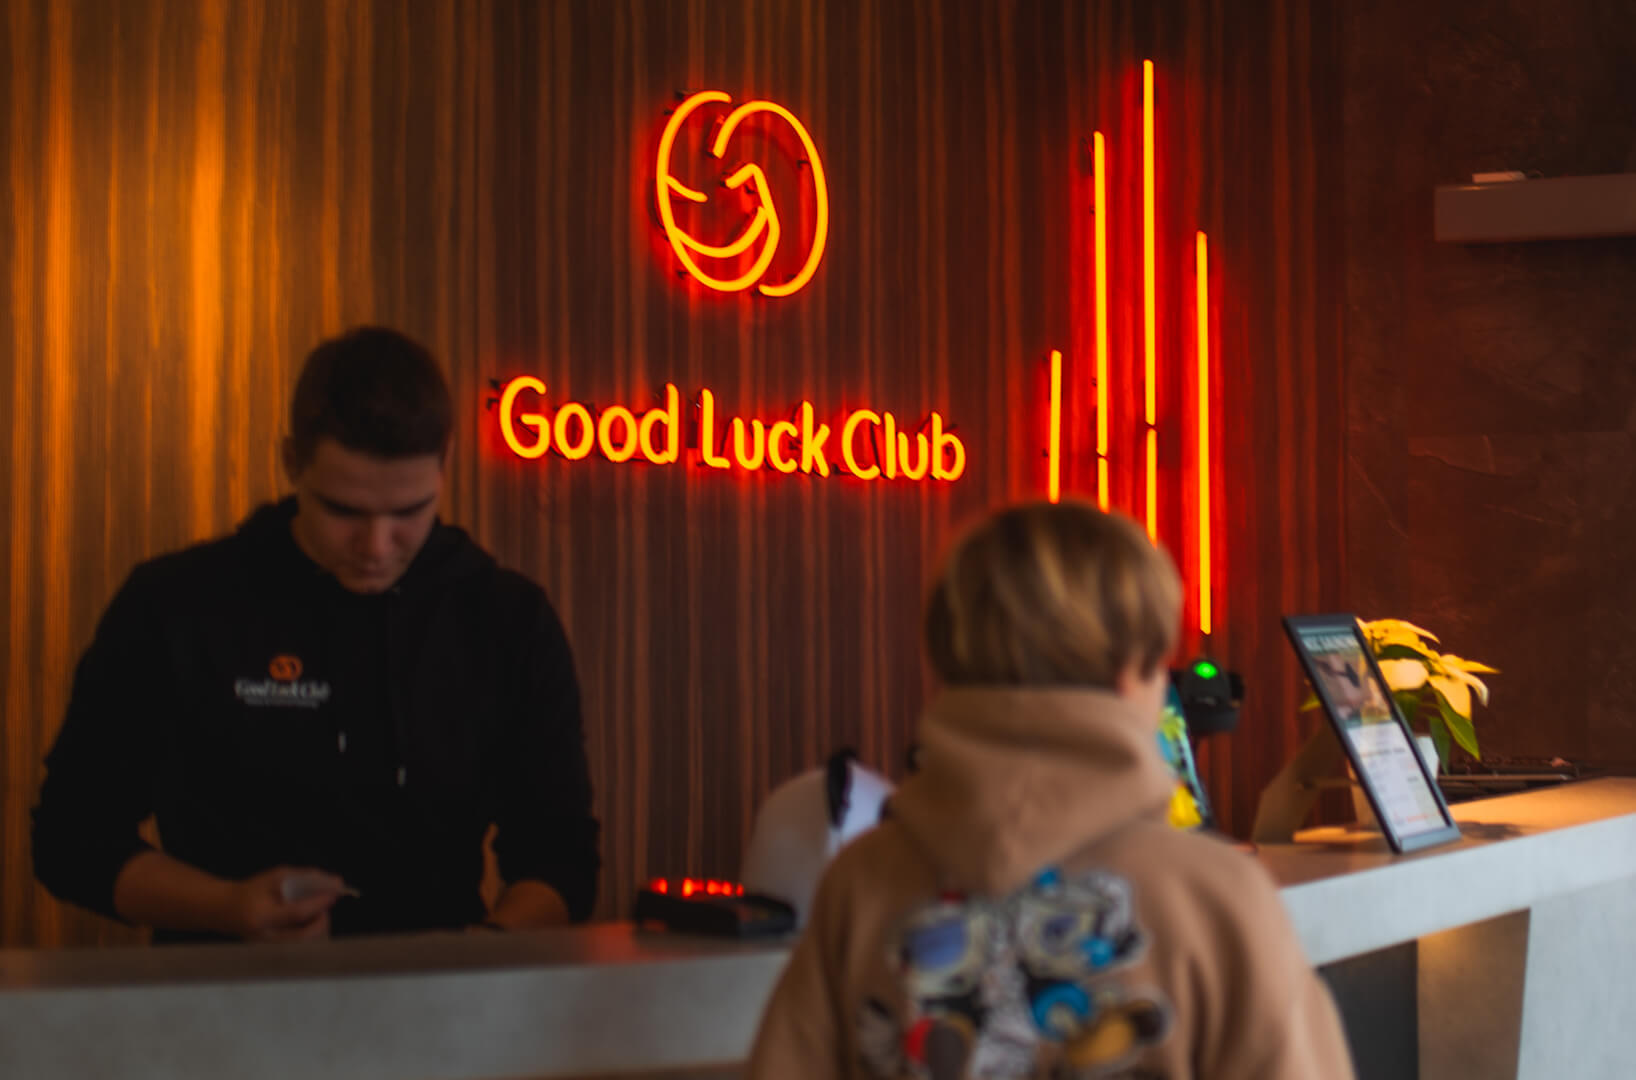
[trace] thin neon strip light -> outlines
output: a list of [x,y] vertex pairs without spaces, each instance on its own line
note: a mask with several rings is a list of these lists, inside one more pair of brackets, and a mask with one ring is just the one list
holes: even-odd
[[1098,131],[1093,134],[1094,164],[1095,354],[1096,436],[1098,506],[1106,512],[1110,505],[1108,457],[1109,449],[1108,418],[1108,294],[1106,216],[1106,155],[1104,134]]
[[[1150,508],[1156,506],[1157,498],[1157,441],[1158,433],[1156,428],[1150,427],[1146,431],[1147,469],[1147,501]],[[1157,540],[1150,525],[1150,539]]]
[[1143,62],[1142,134],[1143,142],[1143,252],[1145,420],[1148,426],[1147,449],[1147,492],[1146,523],[1150,539],[1157,540],[1157,487],[1156,374],[1157,368],[1156,299],[1155,144],[1154,64],[1150,59]]
[[1048,486],[1048,498],[1051,503],[1057,503],[1060,499],[1061,388],[1062,352],[1054,349],[1051,354],[1050,385],[1050,412]]
[[1208,243],[1206,233],[1199,231],[1196,236],[1197,406],[1197,498],[1199,554],[1198,561],[1198,604],[1200,632],[1208,636],[1212,629],[1212,564],[1210,450],[1210,380]]

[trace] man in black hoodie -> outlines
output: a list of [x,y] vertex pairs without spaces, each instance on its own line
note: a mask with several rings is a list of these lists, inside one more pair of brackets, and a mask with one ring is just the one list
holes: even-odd
[[[599,859],[575,670],[564,630],[543,591],[436,518],[452,424],[450,392],[428,351],[394,331],[367,327],[322,344],[309,355],[297,385],[282,457],[296,495],[256,510],[234,535],[141,564],[113,599],[77,671],[67,715],[51,752],[32,827],[35,874],[56,897],[156,930],[156,940],[277,939],[474,926],[517,929],[586,919],[594,902]],[[482,902],[483,842],[490,825],[504,889],[491,911]],[[154,814],[164,850],[142,841],[137,826]]]

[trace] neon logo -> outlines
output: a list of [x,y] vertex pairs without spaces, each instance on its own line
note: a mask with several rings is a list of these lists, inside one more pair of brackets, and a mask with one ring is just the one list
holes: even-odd
[[[905,424],[892,412],[857,407],[842,417],[825,419],[811,401],[801,401],[788,418],[769,420],[722,415],[711,389],[699,391],[696,423],[687,442],[696,465],[717,470],[760,471],[827,477],[843,474],[861,480],[955,481],[964,474],[968,458],[964,444],[935,410],[921,424]],[[582,402],[565,402],[551,415],[544,410],[545,383],[532,375],[513,377],[503,388],[498,404],[500,433],[512,454],[531,461],[553,453],[567,461],[580,461],[595,453],[616,464],[639,458],[657,466],[681,462],[684,429],[679,390],[667,382],[662,403],[639,416],[627,406],[614,405],[595,412]]]
[[293,682],[299,678],[303,670],[303,665],[300,659],[295,656],[286,654],[276,656],[269,662],[269,673],[272,678],[281,682]]
[[[815,224],[810,248],[800,269],[787,281],[772,284],[763,281],[784,237],[786,227],[777,210],[764,170],[752,161],[721,175],[721,185],[730,191],[745,190],[757,203],[749,221],[736,238],[718,246],[701,241],[677,223],[673,201],[675,197],[700,205],[710,201],[704,192],[690,187],[672,172],[672,156],[679,132],[693,114],[706,105],[730,105],[732,97],[721,91],[700,91],[689,96],[676,107],[664,129],[658,147],[655,172],[655,194],[658,211],[668,242],[688,274],[709,288],[724,292],[739,292],[754,286],[763,296],[776,297],[792,295],[806,285],[815,274],[827,240],[829,212],[827,185],[818,150],[805,126],[786,108],[766,100],[749,101],[728,112],[708,146],[709,155],[721,162],[731,139],[743,121],[758,113],[770,113],[785,122],[799,140],[805,166],[813,181],[815,206]],[[741,257],[759,245],[760,249],[746,269]]]

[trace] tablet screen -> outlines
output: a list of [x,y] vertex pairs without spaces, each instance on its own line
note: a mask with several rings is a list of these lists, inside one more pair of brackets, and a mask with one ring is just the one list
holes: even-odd
[[1349,757],[1372,794],[1378,817],[1395,837],[1404,841],[1453,828],[1445,806],[1427,774],[1404,722],[1399,717],[1388,689],[1351,616],[1288,619],[1292,639],[1334,725],[1348,744]]

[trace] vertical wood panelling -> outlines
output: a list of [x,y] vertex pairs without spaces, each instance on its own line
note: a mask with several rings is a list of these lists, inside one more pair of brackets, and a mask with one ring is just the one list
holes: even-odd
[[[1320,8],[1289,2],[730,0],[439,0],[411,5],[333,0],[8,0],[0,31],[7,189],[0,308],[10,469],[0,482],[7,610],[0,759],[0,944],[131,941],[131,933],[52,903],[31,881],[26,828],[42,755],[59,722],[73,665],[110,593],[137,560],[221,532],[281,487],[276,441],[299,358],[321,336],[370,320],[423,337],[446,362],[458,409],[447,516],[549,589],[568,626],[584,682],[590,756],[607,837],[602,914],[618,915],[645,874],[733,874],[753,811],[770,786],[846,744],[895,774],[927,689],[918,650],[919,598],[930,562],[956,524],[996,502],[1044,491],[1044,358],[1066,350],[1065,489],[1094,495],[1088,135],[1108,134],[1113,492],[1122,507],[1141,494],[1138,64],[1155,58],[1161,85],[1161,337],[1176,370],[1161,383],[1165,533],[1185,569],[1197,555],[1183,533],[1192,229],[1208,230],[1217,271],[1221,618],[1211,649],[1250,678],[1243,730],[1204,756],[1228,825],[1245,829],[1256,791],[1294,744],[1297,686],[1275,618],[1333,603],[1339,548],[1338,246],[1333,217],[1334,26]],[[537,373],[551,397],[645,408],[671,380],[687,399],[708,386],[729,413],[776,418],[805,397],[822,409],[941,410],[968,444],[968,474],[955,485],[922,486],[504,457],[493,429],[491,379]],[[831,181],[832,237],[815,281],[789,300],[713,295],[678,277],[654,220],[651,155],[674,93],[712,87],[787,103],[814,131]],[[778,192],[791,243],[804,239],[810,207]]]
[[[6,377],[8,468],[0,469],[8,496],[7,527],[0,532],[7,549],[6,595],[8,608],[4,697],[6,713],[0,752],[4,770],[0,832],[0,927],[7,941],[32,941],[36,934],[27,868],[11,866],[28,847],[28,824],[24,810],[34,774],[32,761],[40,734],[33,703],[39,680],[19,678],[18,673],[37,670],[31,654],[38,637],[35,620],[39,611],[37,572],[33,564],[39,433],[31,399],[38,363],[20,364],[12,360]],[[12,6],[3,25],[6,36],[4,54],[9,66],[5,133],[12,146],[7,171],[9,212],[4,235],[9,260],[5,293],[7,340],[14,356],[35,356],[37,305],[33,291],[33,163],[16,151],[37,145],[34,123],[39,82],[33,27],[36,9]]]

